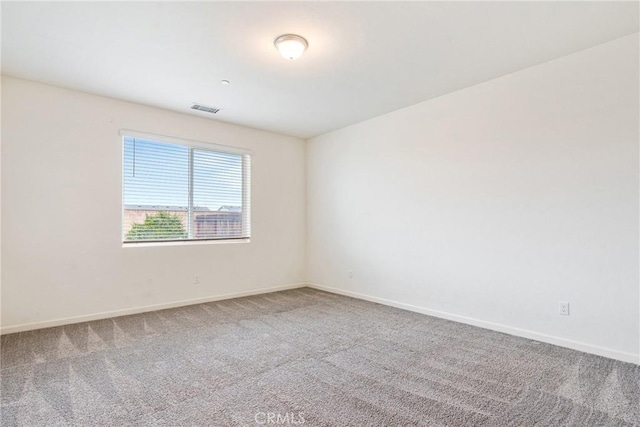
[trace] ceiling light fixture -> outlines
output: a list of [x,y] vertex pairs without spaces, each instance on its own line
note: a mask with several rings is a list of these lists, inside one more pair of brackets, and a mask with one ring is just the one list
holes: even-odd
[[294,60],[299,58],[304,52],[308,46],[307,41],[302,37],[297,35],[291,34],[286,34],[278,37],[274,42],[275,46],[283,57],[289,60]]

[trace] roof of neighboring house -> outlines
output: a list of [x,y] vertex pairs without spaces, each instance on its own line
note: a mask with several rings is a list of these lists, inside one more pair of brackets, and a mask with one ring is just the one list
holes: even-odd
[[241,212],[242,210],[243,209],[239,206],[232,206],[224,205],[219,208],[218,211],[238,212]]

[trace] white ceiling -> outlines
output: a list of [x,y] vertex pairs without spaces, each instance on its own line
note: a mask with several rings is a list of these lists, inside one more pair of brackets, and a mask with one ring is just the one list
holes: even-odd
[[[221,108],[215,119],[307,138],[460,89],[638,31],[638,2],[202,2],[24,3],[2,2],[2,70],[4,74],[206,117],[212,116],[188,109],[193,101]],[[309,50],[297,61],[285,61],[273,47],[273,40],[283,33],[297,33],[308,39]],[[222,78],[232,81],[227,87],[220,84]]]

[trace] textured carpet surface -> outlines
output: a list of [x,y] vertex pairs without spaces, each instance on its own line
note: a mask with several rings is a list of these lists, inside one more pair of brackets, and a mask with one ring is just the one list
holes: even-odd
[[640,367],[588,354],[350,298],[305,288],[288,291],[1,336],[2,426],[218,426],[255,425],[366,426],[562,426],[640,426]]

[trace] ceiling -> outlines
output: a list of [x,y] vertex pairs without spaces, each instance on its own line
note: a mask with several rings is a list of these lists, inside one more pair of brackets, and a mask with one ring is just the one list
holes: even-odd
[[[2,2],[2,70],[3,74],[248,126],[308,138],[639,31],[638,2],[590,2],[110,2]],[[284,33],[298,33],[309,41],[308,51],[297,61],[285,61],[274,48],[273,39]],[[214,116],[188,109],[194,101],[222,109]],[[221,85],[222,78],[231,81],[231,85]]]

